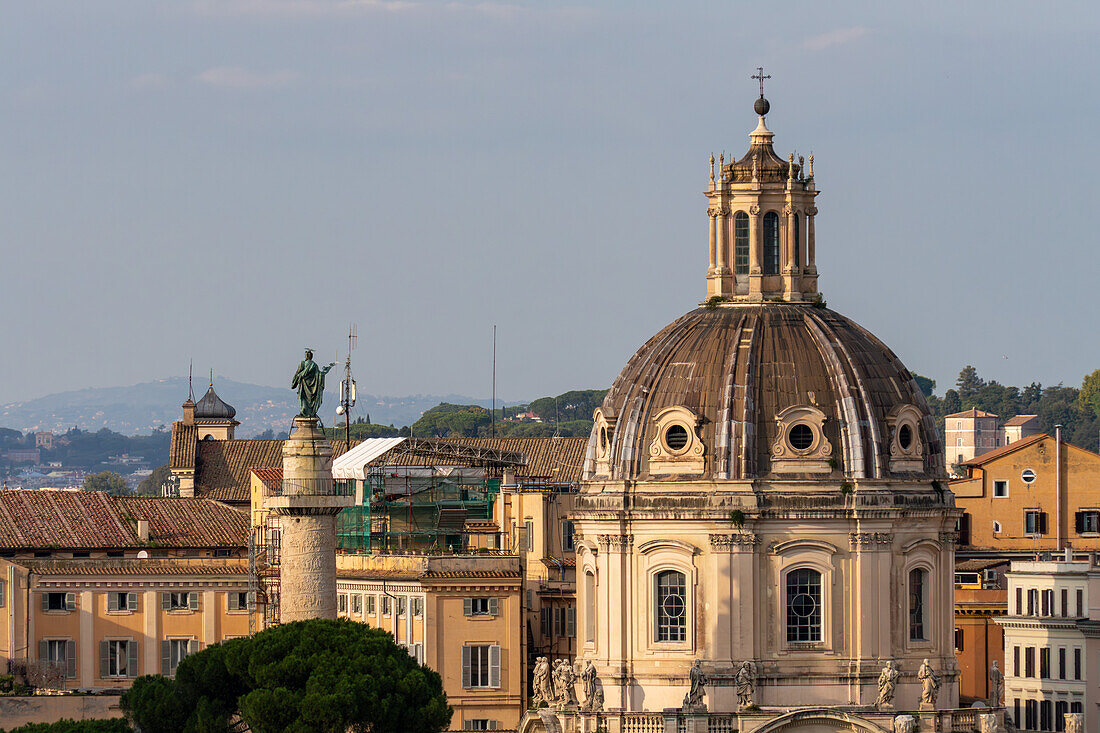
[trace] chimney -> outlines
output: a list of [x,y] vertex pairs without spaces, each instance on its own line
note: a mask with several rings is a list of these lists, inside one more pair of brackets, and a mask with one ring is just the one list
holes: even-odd
[[137,533],[139,540],[146,542],[150,540],[150,526],[148,520],[137,520]]
[[183,411],[183,421],[184,425],[189,426],[194,425],[195,404],[190,398],[182,405]]

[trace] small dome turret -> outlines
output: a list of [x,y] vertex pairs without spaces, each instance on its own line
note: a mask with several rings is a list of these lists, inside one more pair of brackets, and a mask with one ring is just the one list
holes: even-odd
[[195,405],[194,412],[194,418],[199,420],[206,419],[215,419],[230,420],[234,418],[236,413],[235,408],[223,401],[216,393],[211,383],[207,392]]

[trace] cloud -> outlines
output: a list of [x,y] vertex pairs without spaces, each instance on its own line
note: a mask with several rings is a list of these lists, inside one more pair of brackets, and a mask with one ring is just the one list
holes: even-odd
[[285,70],[266,73],[258,73],[239,67],[213,67],[203,71],[195,77],[197,81],[215,87],[230,89],[272,89],[288,86],[301,78],[299,73]]
[[169,79],[164,75],[153,73],[147,73],[133,77],[129,82],[130,88],[141,91],[161,89],[168,85]]
[[870,33],[870,29],[862,26],[838,29],[808,38],[802,44],[803,49],[810,51],[821,51],[831,47],[848,44],[861,38]]

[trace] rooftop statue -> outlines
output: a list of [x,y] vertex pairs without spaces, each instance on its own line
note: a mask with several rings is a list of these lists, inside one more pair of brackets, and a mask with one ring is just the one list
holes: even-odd
[[313,360],[313,350],[306,348],[305,353],[305,358],[299,365],[293,378],[291,387],[297,390],[300,409],[298,417],[309,418],[315,418],[322,404],[325,381],[325,376],[334,365],[332,362],[322,369]]

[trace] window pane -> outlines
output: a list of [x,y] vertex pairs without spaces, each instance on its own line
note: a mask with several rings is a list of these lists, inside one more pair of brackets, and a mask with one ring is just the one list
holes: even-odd
[[909,607],[910,619],[910,640],[922,640],[926,638],[924,630],[925,610],[925,571],[918,569],[913,569],[909,575],[909,589],[910,603]]
[[656,603],[657,641],[684,641],[686,637],[686,579],[684,574],[674,571],[663,571],[657,575]]
[[801,569],[788,573],[786,583],[787,619],[787,642],[817,642],[821,640],[821,629],[822,621],[821,574],[809,569]]
[[745,212],[741,211],[735,214],[734,222],[735,236],[735,274],[748,274],[749,270],[749,221],[748,216]]
[[768,275],[779,274],[779,218],[775,212],[769,212],[764,216],[763,227],[763,274]]

